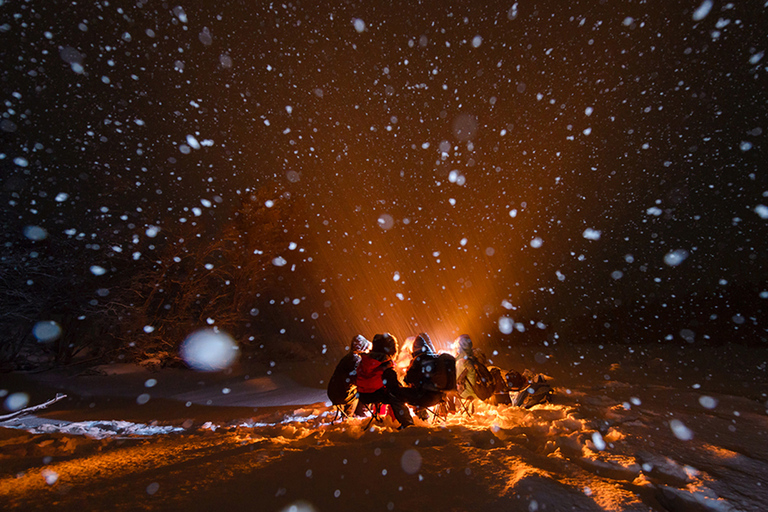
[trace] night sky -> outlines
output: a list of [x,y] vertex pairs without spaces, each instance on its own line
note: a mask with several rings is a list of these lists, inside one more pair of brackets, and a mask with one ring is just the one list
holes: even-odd
[[[25,246],[40,227],[50,239],[70,239],[86,248],[90,264],[109,269],[116,247],[125,255],[158,229],[168,233],[184,222],[224,223],[243,198],[265,187],[279,187],[290,194],[292,232],[287,233],[282,281],[271,293],[286,335],[343,345],[353,334],[389,331],[402,338],[425,329],[441,344],[464,331],[499,347],[528,337],[553,342],[570,336],[644,337],[642,330],[615,332],[616,322],[637,327],[659,322],[646,336],[664,338],[746,330],[766,336],[768,185],[766,170],[768,9],[763,0],[735,2],[703,1],[372,2],[74,2],[0,1],[1,101],[0,160],[5,247]],[[89,264],[61,271],[88,273]]]

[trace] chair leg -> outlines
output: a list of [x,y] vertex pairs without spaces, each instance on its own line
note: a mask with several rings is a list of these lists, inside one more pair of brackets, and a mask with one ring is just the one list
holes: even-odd
[[382,418],[380,416],[378,411],[380,410],[382,404],[378,403],[372,404],[365,404],[365,408],[372,415],[366,426],[364,430],[368,430],[374,421],[378,422],[382,422]]
[[331,421],[332,425],[338,418],[342,421],[347,418],[349,417],[349,415],[345,413],[343,405],[336,405],[335,407],[336,411],[333,420]]
[[433,416],[433,420],[436,420],[444,422],[446,421],[450,412],[450,407],[449,400],[453,399],[450,397],[444,396],[442,400],[432,407],[427,409]]
[[468,416],[471,417],[473,413],[472,408],[472,399],[466,399],[466,400],[459,398],[458,400],[463,413],[464,413]]
[[433,424],[436,421],[444,422],[447,419],[440,415],[431,408],[426,408],[426,409],[432,416]]

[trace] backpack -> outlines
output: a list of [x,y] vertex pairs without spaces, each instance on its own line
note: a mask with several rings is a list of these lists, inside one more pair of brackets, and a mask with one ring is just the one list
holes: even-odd
[[505,375],[505,380],[509,390],[513,391],[517,391],[524,388],[528,385],[528,381],[523,375],[518,372],[514,370],[509,370]]
[[492,378],[492,385],[494,394],[507,393],[508,391],[508,387],[502,371],[499,367],[495,366],[489,366],[488,369],[490,374]]
[[424,377],[424,388],[431,391],[449,391],[456,388],[456,368],[455,359],[451,354],[443,353],[431,358],[424,358],[421,363],[421,370]]
[[494,383],[493,378],[488,368],[474,357],[472,356],[466,358],[467,365],[471,365],[475,372],[476,379],[475,383],[467,381],[468,367],[464,370],[457,380],[457,386],[460,391],[464,389],[468,386],[471,387],[477,397],[481,400],[486,400],[492,396],[494,392]]
[[551,402],[554,391],[552,388],[540,374],[530,385],[519,392],[513,403],[513,405],[526,408],[530,408],[536,405]]

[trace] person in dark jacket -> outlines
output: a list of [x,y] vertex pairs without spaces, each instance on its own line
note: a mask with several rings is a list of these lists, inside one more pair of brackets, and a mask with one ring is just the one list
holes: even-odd
[[426,415],[426,408],[434,406],[442,401],[444,393],[432,387],[427,371],[430,363],[434,364],[437,357],[434,347],[427,333],[420,333],[414,340],[411,353],[413,358],[406,372],[404,381],[410,392],[406,399],[408,403],[420,409],[417,414],[423,419]]
[[390,406],[396,419],[400,424],[401,429],[413,424],[413,420],[405,401],[405,393],[396,373],[393,361],[398,351],[397,339],[389,333],[374,335],[370,352],[361,354],[361,360],[357,370],[358,400],[364,404],[386,404]]
[[357,395],[357,369],[361,360],[361,355],[370,349],[371,342],[362,335],[358,334],[352,340],[349,351],[338,363],[328,383],[327,393],[332,404],[339,407],[342,413],[346,416],[362,414],[362,407],[359,403]]

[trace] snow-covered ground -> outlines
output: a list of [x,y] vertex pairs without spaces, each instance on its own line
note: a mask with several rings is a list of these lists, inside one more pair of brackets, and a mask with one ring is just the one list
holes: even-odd
[[422,510],[434,507],[441,510],[600,511],[648,510],[663,511],[764,511],[768,500],[768,403],[765,374],[767,350],[745,347],[583,347],[516,354],[516,359],[552,377],[556,392],[554,403],[528,409],[482,406],[471,416],[459,415],[397,431],[390,422],[369,424],[368,418],[333,422],[333,410],[324,404],[323,381],[333,368],[328,361],[280,364],[271,371],[255,367],[211,374],[177,369],[154,372],[131,366],[100,367],[84,375],[42,374],[3,385],[9,396],[27,386],[31,403],[53,391],[69,393],[68,398],[37,414],[0,423],[0,498],[8,508],[17,510],[134,509],[167,510]]

